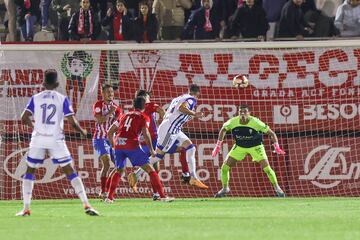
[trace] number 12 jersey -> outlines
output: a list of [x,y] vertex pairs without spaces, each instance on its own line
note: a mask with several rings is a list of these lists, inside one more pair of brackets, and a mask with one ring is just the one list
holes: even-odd
[[32,138],[44,138],[44,141],[37,141],[40,142],[44,142],[45,143],[51,139],[52,141],[64,140],[64,135],[63,131],[64,125],[64,117],[69,116],[74,114],[72,107],[68,98],[56,91],[50,90],[45,90],[33,96],[29,101],[25,109],[25,111],[31,112],[33,116],[35,121],[34,125],[34,129],[32,133]]

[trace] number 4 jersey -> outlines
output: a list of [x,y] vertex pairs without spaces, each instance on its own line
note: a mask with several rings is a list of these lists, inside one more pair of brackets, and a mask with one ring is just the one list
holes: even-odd
[[35,122],[34,127],[32,134],[32,141],[36,139],[40,141],[37,141],[37,143],[46,145],[50,142],[64,140],[64,135],[63,131],[64,123],[64,117],[69,116],[74,114],[72,107],[68,98],[56,91],[50,90],[45,90],[33,96],[29,101],[24,111],[28,111],[32,113]]
[[115,149],[124,149],[131,150],[137,148],[139,145],[139,137],[144,127],[149,128],[150,123],[150,119],[144,114],[140,111],[134,110],[120,116],[114,123],[118,128],[115,138]]

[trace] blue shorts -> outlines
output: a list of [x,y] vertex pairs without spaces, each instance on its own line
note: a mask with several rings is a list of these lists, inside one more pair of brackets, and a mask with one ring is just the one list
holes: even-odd
[[120,149],[116,149],[115,152],[115,165],[117,169],[121,169],[125,167],[126,163],[126,158],[129,158],[130,161],[133,166],[142,166],[146,164],[150,163],[149,156],[149,154],[144,152],[140,147],[138,147],[132,150]]
[[110,155],[111,159],[113,159],[113,155],[114,153],[112,148],[108,140],[103,138],[104,139],[93,139],[93,146],[95,150],[99,156],[102,156],[106,154]]

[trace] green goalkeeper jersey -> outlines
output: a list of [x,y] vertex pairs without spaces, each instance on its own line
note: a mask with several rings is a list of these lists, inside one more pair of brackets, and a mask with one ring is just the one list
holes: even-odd
[[231,131],[233,137],[237,145],[241,147],[248,148],[256,146],[261,145],[263,141],[263,133],[267,133],[270,127],[257,118],[252,116],[249,117],[250,121],[246,124],[241,124],[239,116],[232,118],[225,122],[223,126],[226,131]]

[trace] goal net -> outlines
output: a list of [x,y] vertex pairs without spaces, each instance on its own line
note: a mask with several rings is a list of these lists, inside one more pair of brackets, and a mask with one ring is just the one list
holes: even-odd
[[[0,97],[1,101],[0,120],[0,199],[21,199],[21,178],[26,168],[26,159],[31,130],[20,123],[20,116],[29,98],[42,89],[41,85],[46,69],[57,69],[61,81],[58,91],[70,97],[81,125],[90,132],[94,131],[95,122],[92,113],[92,105],[100,96],[101,83],[109,83],[115,87],[115,98],[125,111],[129,110],[135,91],[140,88],[152,91],[152,101],[166,108],[172,99],[186,92],[189,84],[196,83],[201,87],[201,94],[196,110],[205,113],[203,118],[190,121],[183,129],[196,146],[197,173],[202,181],[209,186],[209,190],[200,190],[180,182],[181,167],[179,154],[167,155],[161,165],[160,175],[166,190],[171,197],[211,197],[221,188],[220,168],[233,143],[229,133],[219,155],[212,159],[211,152],[215,145],[218,133],[223,123],[237,114],[237,105],[248,104],[253,115],[267,123],[278,135],[280,144],[286,152],[286,156],[278,156],[273,153],[268,135],[263,137],[270,164],[276,173],[280,185],[288,196],[360,196],[360,186],[360,43],[355,41],[330,41],[328,42],[216,43],[89,45],[0,45]],[[92,146],[92,137],[82,138],[65,123],[66,142],[74,159],[75,167],[82,178],[89,196],[96,197],[100,189],[100,174],[101,164]],[[230,180],[231,196],[265,197],[274,195],[273,187],[260,167],[248,157],[231,169]],[[48,160],[37,170],[34,199],[63,198],[72,198],[76,196],[65,176]],[[151,192],[149,178],[145,173],[139,180],[139,193],[133,193],[128,186],[126,175],[134,169],[129,164],[117,190],[117,197],[149,197]],[[249,87],[242,89],[232,87],[232,78],[239,73],[247,75],[250,83]]]

